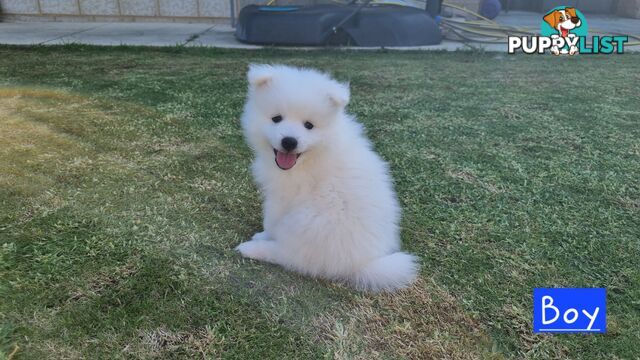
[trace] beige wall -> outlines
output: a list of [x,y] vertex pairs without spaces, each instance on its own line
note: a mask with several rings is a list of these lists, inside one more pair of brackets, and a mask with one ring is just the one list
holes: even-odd
[[185,22],[218,21],[224,22],[228,21],[230,14],[230,0],[0,0],[0,11],[4,20],[38,20],[61,21],[175,21]]
[[[230,15],[230,0],[225,0],[0,0],[0,10],[5,20],[38,20],[61,21],[165,21],[188,22],[228,22]],[[447,2],[468,8],[474,11],[478,10],[480,0],[447,0]],[[329,2],[329,0],[276,0],[275,4],[300,3],[316,3]],[[269,0],[234,0],[236,5],[236,14],[242,6],[254,3],[265,3]],[[640,1],[640,0],[618,0],[629,2]]]
[[446,0],[445,2],[459,6],[464,7],[475,12],[477,12],[479,8],[480,0]]

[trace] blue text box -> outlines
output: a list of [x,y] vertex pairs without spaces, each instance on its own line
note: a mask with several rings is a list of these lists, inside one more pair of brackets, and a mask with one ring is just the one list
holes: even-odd
[[535,333],[582,333],[587,332],[606,333],[606,289],[602,288],[535,288],[533,294],[533,327]]

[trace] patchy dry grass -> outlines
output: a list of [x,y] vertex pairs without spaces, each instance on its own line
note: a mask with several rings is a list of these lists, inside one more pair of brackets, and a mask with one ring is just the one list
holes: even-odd
[[413,287],[392,295],[388,294],[357,296],[338,314],[323,313],[312,323],[320,329],[319,337],[333,353],[335,359],[362,359],[400,357],[418,359],[455,359],[500,358],[499,354],[493,352],[493,344],[486,334],[486,329],[479,320],[475,319],[459,307],[458,302],[434,283],[430,283],[420,280]]
[[[638,55],[565,59],[469,53],[240,52],[205,49],[96,48],[72,46],[43,48],[0,47],[0,356],[16,358],[417,358],[450,359],[505,358],[634,358],[639,339],[640,182]],[[279,62],[323,68],[352,83],[353,101],[349,109],[361,119],[378,151],[389,160],[404,211],[402,236],[406,249],[420,256],[423,272],[417,285],[396,295],[365,295],[329,282],[305,278],[271,266],[241,259],[231,249],[261,227],[259,198],[248,171],[250,153],[243,142],[237,119],[245,96],[244,73],[248,62]],[[531,334],[531,295],[533,286],[595,286],[608,288],[608,334],[603,336],[545,336]],[[550,66],[560,72],[586,74],[567,79],[540,72]]]

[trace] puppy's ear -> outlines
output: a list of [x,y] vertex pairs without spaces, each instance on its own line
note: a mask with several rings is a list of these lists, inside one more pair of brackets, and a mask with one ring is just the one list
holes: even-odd
[[578,17],[575,8],[567,7],[566,9],[565,7],[565,12],[569,14],[572,18]]
[[255,88],[260,88],[268,86],[272,79],[273,75],[273,70],[272,66],[268,65],[260,64],[250,64],[248,72],[247,77],[250,87]]
[[560,13],[556,10],[555,10],[550,13],[544,16],[543,19],[546,22],[555,30],[560,21],[559,16],[560,18]]
[[329,91],[328,95],[329,99],[334,106],[338,108],[344,108],[349,102],[350,98],[350,94],[349,85],[345,83],[341,83],[335,82]]

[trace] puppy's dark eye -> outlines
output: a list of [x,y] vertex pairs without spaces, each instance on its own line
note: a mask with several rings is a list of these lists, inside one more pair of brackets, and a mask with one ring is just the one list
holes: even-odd
[[312,123],[307,121],[307,122],[304,123],[304,127],[307,129],[311,130],[314,126]]
[[281,115],[277,115],[271,118],[274,123],[280,123],[278,122],[282,121],[283,117]]

